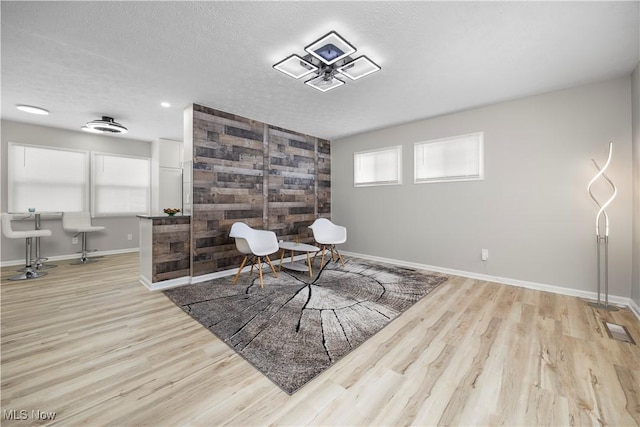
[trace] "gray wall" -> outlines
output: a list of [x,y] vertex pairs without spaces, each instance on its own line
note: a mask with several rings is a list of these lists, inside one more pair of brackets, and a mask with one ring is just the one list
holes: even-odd
[[[343,247],[346,251],[511,279],[589,291],[596,290],[595,258],[595,207],[586,192],[587,184],[596,172],[590,161],[592,157],[602,165],[606,159],[609,140],[614,140],[614,154],[609,175],[619,188],[618,196],[608,211],[611,219],[610,248],[610,294],[628,298],[631,292],[632,169],[631,154],[631,78],[627,77],[508,102],[380,130],[332,141],[332,161],[333,221],[348,227],[348,241]],[[485,181],[421,184],[413,184],[413,142],[468,133],[484,131],[485,157]],[[403,185],[397,186],[353,188],[353,152],[399,144],[403,146]],[[482,247],[489,249],[489,260],[483,263],[480,256]]]
[[633,122],[633,215],[633,255],[632,262],[633,266],[631,298],[635,301],[636,304],[640,305],[640,62],[632,74],[632,100]]
[[[7,212],[7,148],[9,142],[56,147],[61,147],[151,158],[151,146],[149,142],[133,140],[117,136],[105,136],[86,133],[81,131],[77,132],[11,121],[1,120],[2,159],[1,211]],[[107,229],[103,232],[93,233],[88,236],[89,246],[100,251],[114,251],[139,247],[138,218],[133,217],[122,217],[97,218],[92,221],[96,225],[103,225]],[[42,219],[42,228],[52,229],[52,237],[40,239],[42,255],[51,257],[71,255],[80,250],[80,245],[71,245],[72,234],[66,233],[62,228],[60,219]],[[2,234],[0,260],[4,263],[24,259],[25,242],[20,239],[7,239]],[[24,221],[24,223],[14,222],[17,229],[33,229],[33,221]],[[127,234],[133,234],[133,240],[127,240]]]

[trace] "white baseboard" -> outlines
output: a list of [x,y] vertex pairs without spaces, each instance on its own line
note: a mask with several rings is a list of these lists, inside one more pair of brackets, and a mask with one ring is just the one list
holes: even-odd
[[[95,256],[103,256],[120,254],[129,253],[139,252],[139,248],[125,248],[127,249],[122,249],[103,251],[88,252],[88,257]],[[79,259],[81,254],[78,251],[78,253],[55,256],[47,256],[47,262],[52,262],[57,261]],[[23,257],[22,259],[16,260],[4,261],[0,263],[0,267],[19,266],[24,267],[25,261]]]
[[[418,269],[426,270],[504,284],[565,295],[578,297],[595,301],[597,300],[597,292],[580,290],[552,285],[526,281],[446,268],[411,262],[345,251],[341,251],[344,255]],[[237,270],[231,269],[194,277],[186,276],[174,279],[153,283],[141,275],[139,281],[151,291],[162,290],[194,283],[198,283],[235,274]],[[640,321],[640,306],[630,298],[613,295],[609,295],[609,301],[613,304],[628,307]],[[90,252],[94,256],[103,256],[139,252],[139,248],[128,248],[124,249]],[[79,257],[78,253],[48,257],[49,262],[72,260]],[[0,267],[23,266],[25,259],[5,261],[0,263]],[[296,255],[294,261],[307,260],[305,255]],[[250,271],[250,266],[243,268],[243,273]],[[269,269],[269,265],[263,262],[263,269]]]
[[[218,278],[230,276],[236,274],[237,270],[232,269],[226,270],[193,277],[190,277],[190,283],[200,283]],[[241,271],[248,272],[250,267],[246,267]],[[269,265],[263,264],[263,268],[269,269]]]
[[[344,251],[340,251],[345,255],[381,262],[418,269],[426,270],[481,280],[494,282],[507,285],[516,286],[530,289],[577,297],[590,300],[597,301],[597,293],[589,291],[580,290],[552,285],[538,283],[477,273],[446,268],[380,257],[375,256]],[[628,307],[636,316],[640,321],[640,309],[631,298],[609,295],[609,302],[615,305]]]
[[630,303],[629,302],[629,307],[634,314],[635,314],[638,319],[640,319],[640,307],[633,299],[629,299]]
[[[185,276],[180,278],[163,281],[152,283],[146,278],[141,275],[140,278],[140,282],[147,287],[150,291],[163,290],[183,285],[201,283],[210,280],[234,275],[237,273],[237,269],[230,269],[217,272],[196,276]],[[294,256],[294,261],[298,261],[302,260],[306,262],[306,255],[300,255]],[[263,272],[270,271],[270,266],[266,263],[262,263]],[[242,273],[246,273],[251,270],[251,266],[247,266],[243,268]],[[274,267],[278,268],[278,263],[274,262]],[[253,268],[257,269],[257,265]]]
[[186,276],[174,279],[166,280],[160,282],[152,283],[144,276],[140,275],[139,279],[141,283],[151,291],[164,290],[180,286],[186,285],[191,283],[189,276]]

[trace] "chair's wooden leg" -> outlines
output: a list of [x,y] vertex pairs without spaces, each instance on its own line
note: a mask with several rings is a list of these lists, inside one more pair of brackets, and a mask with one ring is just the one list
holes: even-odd
[[341,255],[337,249],[337,248],[335,249],[338,256],[341,262],[343,268],[345,265],[343,259]]
[[257,267],[259,274],[260,289],[261,288],[263,288],[263,281],[262,268],[261,264],[262,264],[260,257],[258,257],[257,260]]
[[281,271],[282,266],[285,253],[285,251],[286,250],[282,249],[279,267],[278,271]]
[[331,260],[333,262],[335,262],[334,255],[334,249],[335,249],[334,245],[332,245],[330,246]]
[[307,252],[307,264],[308,262],[309,274],[311,278],[313,275],[312,270],[312,266],[310,258],[310,254],[311,253]]
[[324,245],[322,248],[321,262],[320,267],[322,268],[324,265],[324,260],[326,247]]
[[250,275],[252,275],[253,271],[253,269],[255,262],[255,257],[252,256],[251,263]]
[[271,269],[273,272],[275,277],[276,277],[277,279],[278,275],[268,255],[264,257],[267,259],[269,266],[270,264]]
[[238,278],[247,260],[248,256],[245,256],[236,274],[232,283],[235,284],[236,284]]

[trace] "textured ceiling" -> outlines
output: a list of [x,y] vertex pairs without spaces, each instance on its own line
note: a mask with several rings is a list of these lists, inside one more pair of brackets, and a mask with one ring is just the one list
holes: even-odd
[[[74,130],[94,119],[106,114],[129,128],[128,138],[150,141],[159,138],[182,139],[182,111],[193,102],[297,131],[330,139],[488,104],[630,74],[640,59],[639,35],[640,19],[639,2],[238,2],[25,2],[1,1],[2,118]],[[334,29],[382,67],[381,71],[323,94],[272,69],[272,65],[292,53],[303,54],[303,47]],[[50,116],[34,116],[15,110],[15,104],[38,105],[51,111]],[[172,108],[160,108],[160,101],[170,101]]]

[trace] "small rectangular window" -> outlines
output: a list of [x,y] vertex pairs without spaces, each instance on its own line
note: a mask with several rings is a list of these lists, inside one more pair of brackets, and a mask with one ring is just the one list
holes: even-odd
[[455,181],[478,180],[484,179],[483,142],[483,132],[414,143],[414,183],[421,183]]
[[354,153],[354,184],[356,187],[363,186],[386,185],[394,185],[402,183],[401,174],[402,148],[401,146],[387,148]]
[[92,216],[108,216],[125,215],[148,214],[150,209],[150,161],[146,158],[128,157],[94,153],[93,157],[92,204]]

